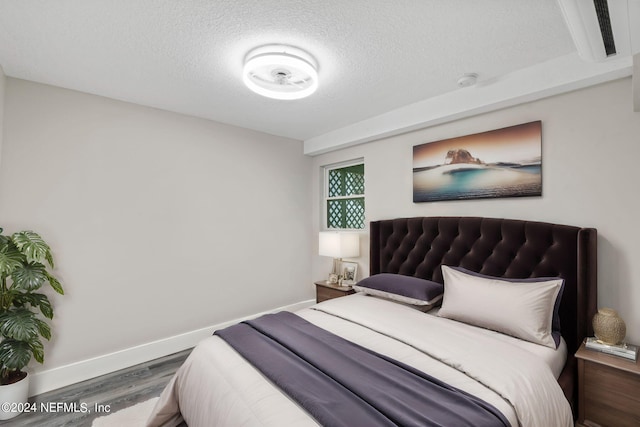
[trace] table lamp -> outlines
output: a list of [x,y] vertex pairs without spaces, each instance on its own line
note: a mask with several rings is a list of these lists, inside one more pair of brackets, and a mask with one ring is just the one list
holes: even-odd
[[327,231],[319,233],[319,256],[333,257],[333,268],[329,278],[328,283],[337,284],[340,280],[339,268],[342,258],[353,257],[359,256],[359,235],[356,233]]

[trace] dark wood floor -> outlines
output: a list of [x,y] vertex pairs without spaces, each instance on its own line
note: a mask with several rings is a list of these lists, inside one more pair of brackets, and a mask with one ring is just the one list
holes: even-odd
[[31,398],[29,402],[35,402],[40,409],[40,403],[44,402],[49,407],[58,403],[67,403],[67,408],[75,404],[80,411],[82,402],[86,404],[90,412],[67,412],[49,413],[39,411],[32,413],[24,413],[11,420],[0,421],[0,426],[77,427],[88,427],[96,417],[107,415],[106,413],[97,413],[93,410],[96,405],[107,405],[111,413],[150,399],[159,396],[169,380],[191,351],[187,350],[129,368],[36,396]]

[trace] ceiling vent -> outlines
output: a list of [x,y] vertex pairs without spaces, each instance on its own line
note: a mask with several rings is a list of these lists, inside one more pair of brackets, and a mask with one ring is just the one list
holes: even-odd
[[600,33],[603,41],[606,57],[617,54],[611,24],[607,0],[594,0],[594,6],[600,29]]
[[557,0],[579,55],[585,60],[595,62],[603,61],[610,57],[627,56],[640,52],[640,1],[634,0]]

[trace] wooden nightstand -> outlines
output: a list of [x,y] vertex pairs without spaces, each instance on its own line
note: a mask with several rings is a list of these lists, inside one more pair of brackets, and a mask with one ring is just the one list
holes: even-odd
[[330,284],[323,280],[323,281],[315,281],[316,291],[316,302],[321,302],[327,300],[344,296],[356,293],[351,286],[341,286]]
[[575,355],[578,361],[579,388],[578,393],[579,399],[577,427],[589,427],[593,426],[612,427],[640,426],[640,365],[636,362],[586,349],[584,342]]

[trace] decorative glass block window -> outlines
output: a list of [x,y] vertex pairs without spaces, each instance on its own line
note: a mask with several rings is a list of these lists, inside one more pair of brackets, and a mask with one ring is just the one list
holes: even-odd
[[325,199],[326,227],[332,229],[364,229],[365,225],[365,209],[364,186],[365,182],[364,171],[364,163],[360,162],[361,163],[328,167],[325,168]]

